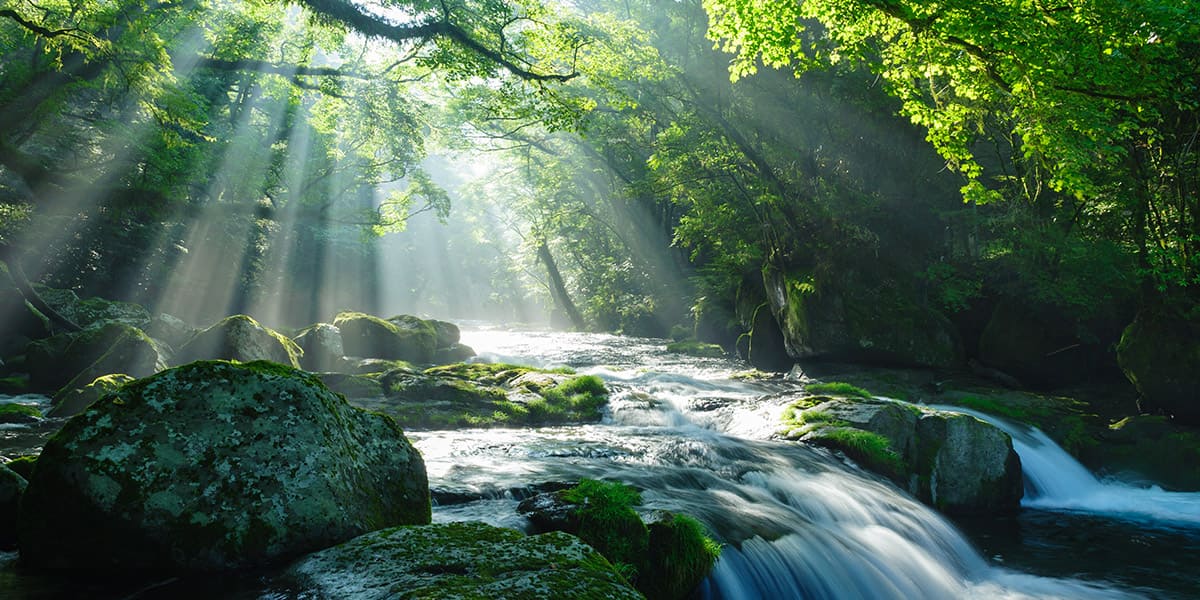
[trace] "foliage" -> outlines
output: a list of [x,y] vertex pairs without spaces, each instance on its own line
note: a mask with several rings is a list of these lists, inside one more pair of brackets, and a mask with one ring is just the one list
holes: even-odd
[[580,521],[579,537],[599,551],[624,573],[630,573],[636,581],[636,566],[647,549],[649,531],[633,508],[641,503],[641,496],[636,490],[622,483],[584,479],[576,486],[563,492],[563,498],[579,507],[575,509]]

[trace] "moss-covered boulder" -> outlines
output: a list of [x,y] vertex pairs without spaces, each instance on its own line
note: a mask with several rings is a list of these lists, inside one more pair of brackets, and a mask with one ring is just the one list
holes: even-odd
[[31,476],[38,457],[35,455],[26,455],[13,458],[4,465],[25,479],[28,480]]
[[40,410],[33,406],[24,404],[4,402],[0,404],[0,424],[23,424],[34,423],[42,420],[44,416]]
[[855,397],[808,396],[791,405],[784,415],[786,430],[781,434],[784,438],[804,441],[840,451],[863,467],[888,478],[923,501],[948,514],[992,514],[1013,512],[1018,509],[1023,490],[1020,463],[1009,436],[998,428],[968,415],[933,410],[888,400]]
[[387,320],[358,312],[342,312],[335,317],[334,324],[341,330],[344,350],[347,356],[405,360],[418,363],[431,363],[436,349],[437,335],[433,326],[419,318],[406,315],[397,316]]
[[517,510],[528,519],[536,532],[560,531],[576,535],[599,551],[623,573],[647,598],[669,600],[687,598],[711,570],[719,553],[719,545],[708,537],[702,525],[690,517],[655,510],[646,521],[634,509],[641,504],[640,494],[634,489],[619,482],[583,480],[576,485],[562,490],[541,493],[523,500]]
[[86,328],[109,322],[116,322],[142,329],[147,328],[151,321],[151,316],[145,308],[135,303],[115,301],[97,297],[80,299],[74,291],[40,286],[35,286],[39,295],[47,305],[80,327]]
[[1118,361],[1127,378],[1134,384],[1140,395],[1139,405],[1145,412],[1165,414],[1184,424],[1200,425],[1200,342],[1200,325],[1186,319],[1151,311],[1142,311],[1124,331],[1117,349]]
[[114,569],[219,570],[268,564],[336,544],[366,532],[396,525],[430,522],[429,492],[423,461],[391,418],[354,409],[313,376],[273,362],[233,363],[206,360],[175,368],[121,387],[72,419],[44,446],[23,501],[17,530],[23,560],[36,568],[104,570]]
[[151,319],[145,330],[148,335],[167,344],[173,349],[183,347],[199,330],[181,319],[167,313],[159,313]]
[[261,360],[266,360],[298,368],[303,351],[291,340],[278,332],[263,326],[247,315],[235,315],[226,318],[198,333],[179,349],[174,356],[174,364],[181,364],[199,360],[225,359],[246,362]]
[[18,509],[21,497],[27,486],[26,479],[4,464],[0,464],[0,550],[7,550],[16,546],[16,528]]
[[916,301],[920,294],[901,281],[862,274],[848,268],[821,275],[800,270],[790,270],[767,265],[762,272],[772,310],[782,332],[787,352],[793,359],[816,358],[925,367],[957,367],[965,361],[962,344],[952,323],[941,313]]
[[127,374],[109,374],[97,378],[82,388],[65,388],[52,398],[52,408],[48,411],[47,416],[58,418],[70,417],[80,413],[97,400],[105,395],[116,391],[125,384],[137,379]]
[[550,598],[568,600],[635,599],[643,597],[625,582],[604,557],[577,538],[561,533],[527,536],[514,530],[494,527],[480,523],[451,523],[411,527],[399,527],[366,534],[343,544],[310,555],[291,566],[283,577],[283,587],[299,591],[299,596],[364,600],[400,598]]
[[596,376],[578,376],[567,370],[550,371],[515,365],[486,363],[462,363],[435,367],[417,373],[407,368],[392,370],[378,376],[386,398],[353,398],[356,405],[393,416],[404,427],[435,429],[479,427],[531,426],[595,422],[602,418],[602,409],[608,398],[608,389]]
[[383,386],[378,378],[360,375],[356,375],[332,372],[325,372],[316,374],[327,387],[333,391],[341,394],[348,398],[378,398],[384,396]]
[[458,326],[450,322],[433,319],[425,321],[435,331],[435,347],[439,349],[450,348],[459,343],[461,338],[461,332]]
[[31,343],[26,348],[26,362],[34,389],[54,391],[64,387],[69,389],[82,388],[98,377],[113,373],[127,373],[136,377],[144,377],[165,368],[163,352],[156,342],[139,329],[120,322],[109,322],[97,327],[92,327],[76,333],[61,334]]
[[332,371],[341,370],[345,362],[345,355],[341,332],[336,326],[326,323],[317,323],[300,331],[293,339],[296,344],[302,351],[301,364],[303,368],[312,371]]

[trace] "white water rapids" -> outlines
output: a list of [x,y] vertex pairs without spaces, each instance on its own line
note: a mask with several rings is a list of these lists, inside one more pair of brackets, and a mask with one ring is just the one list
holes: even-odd
[[717,566],[700,593],[709,598],[1106,598],[1157,596],[1156,590],[1106,582],[1042,577],[990,564],[948,520],[885,482],[847,466],[823,450],[769,440],[786,400],[777,394],[798,386],[784,381],[741,381],[730,377],[741,365],[720,359],[698,359],[665,353],[662,340],[643,340],[596,334],[464,330],[464,342],[479,350],[482,359],[545,366],[567,365],[604,378],[615,391],[603,424],[539,429],[411,432],[410,437],[423,453],[436,496],[480,499],[435,507],[435,520],[482,520],[505,526],[522,527],[513,506],[531,484],[595,478],[618,479],[641,489],[646,507],[686,512],[700,519],[725,546]]

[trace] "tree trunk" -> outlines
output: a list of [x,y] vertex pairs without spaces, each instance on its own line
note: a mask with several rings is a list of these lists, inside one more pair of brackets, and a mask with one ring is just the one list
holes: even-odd
[[545,240],[538,243],[537,257],[547,269],[552,297],[557,305],[567,314],[575,330],[586,330],[586,324],[580,312],[571,299],[567,291],[561,274]]

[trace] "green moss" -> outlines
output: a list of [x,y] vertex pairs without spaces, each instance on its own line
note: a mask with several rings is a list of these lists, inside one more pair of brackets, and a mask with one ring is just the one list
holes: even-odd
[[874,398],[870,391],[842,382],[822,382],[809,384],[805,386],[806,391],[812,394],[821,394],[858,397],[868,399]]
[[491,385],[503,385],[524,374],[533,372],[538,373],[575,374],[572,369],[565,367],[553,369],[542,369],[526,366],[503,363],[457,363],[428,368],[423,372],[429,375],[454,377]]
[[565,491],[563,495],[564,499],[577,505],[576,513],[580,524],[578,536],[606,557],[615,565],[629,565],[618,570],[629,572],[636,579],[636,566],[648,548],[648,529],[632,507],[641,504],[640,494],[634,489],[620,482],[608,482],[584,479],[576,486]]
[[867,469],[884,474],[893,479],[900,479],[907,468],[903,458],[892,448],[888,438],[875,433],[848,427],[828,427],[815,432],[810,440],[819,444],[842,451],[852,459],[860,463]]
[[705,358],[720,358],[726,356],[725,351],[719,345],[701,342],[694,340],[688,340],[675,342],[668,344],[666,348],[668,352],[676,353]]
[[721,551],[721,545],[708,536],[703,525],[687,515],[675,514],[664,520],[650,525],[648,551],[643,566],[639,569],[638,588],[649,598],[686,598],[712,569]]
[[28,375],[15,375],[7,377],[0,377],[0,393],[15,394],[23,393],[29,389],[30,379]]
[[15,458],[5,465],[9,468],[27,480],[31,479],[33,471],[38,459],[37,455],[28,455]]
[[0,422],[10,422],[11,419],[24,417],[38,419],[44,418],[42,412],[34,407],[26,405],[11,403],[0,404]]

